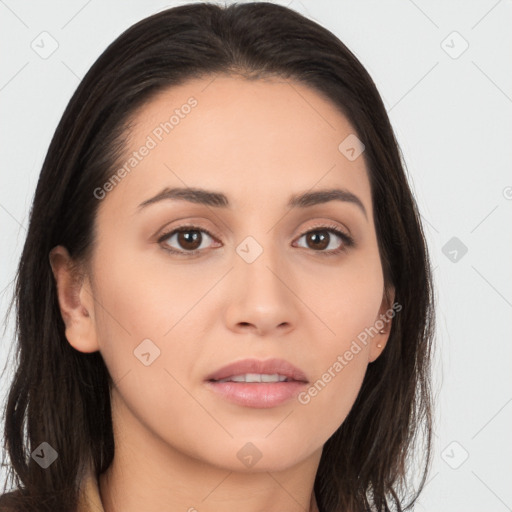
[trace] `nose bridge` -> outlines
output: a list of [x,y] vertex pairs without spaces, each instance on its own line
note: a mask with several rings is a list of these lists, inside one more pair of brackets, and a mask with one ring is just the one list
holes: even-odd
[[246,289],[247,292],[254,292],[259,291],[285,297],[285,287],[282,281],[287,279],[286,272],[286,268],[284,256],[281,252],[283,247],[275,237],[274,230],[266,230],[262,229],[253,235],[246,236],[236,247],[237,259],[235,267],[240,278],[251,290]]

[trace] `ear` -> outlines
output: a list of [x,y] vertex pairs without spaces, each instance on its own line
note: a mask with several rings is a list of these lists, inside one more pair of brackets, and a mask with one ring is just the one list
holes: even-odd
[[49,256],[51,268],[56,282],[59,305],[61,313],[65,326],[65,335],[69,343],[78,351],[88,353],[99,350],[94,321],[94,301],[88,277],[80,273],[73,261],[66,248],[62,246],[57,246],[51,250]]
[[394,307],[395,295],[395,291],[394,287],[390,287],[384,290],[383,297],[377,318],[376,317],[374,325],[377,332],[372,338],[369,358],[369,362],[373,362],[378,358],[385,348],[388,341],[392,323],[392,319],[398,310],[400,312],[401,306]]

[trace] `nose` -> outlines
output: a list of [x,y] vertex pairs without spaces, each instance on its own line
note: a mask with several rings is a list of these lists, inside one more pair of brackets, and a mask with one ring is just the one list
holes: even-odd
[[225,320],[229,329],[241,333],[248,332],[260,336],[279,337],[296,328],[300,313],[299,309],[301,302],[293,291],[294,286],[293,277],[289,269],[284,264],[280,263],[276,250],[264,249],[260,256],[254,261],[250,263],[236,255],[233,271],[231,273],[229,289],[229,297]]

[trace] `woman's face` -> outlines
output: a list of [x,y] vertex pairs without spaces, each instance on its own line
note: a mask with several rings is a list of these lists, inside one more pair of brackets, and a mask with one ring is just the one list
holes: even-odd
[[[126,154],[107,184],[94,192],[100,202],[97,218],[97,239],[90,267],[91,273],[80,293],[91,329],[79,339],[67,325],[69,343],[85,352],[99,350],[115,383],[112,393],[115,427],[138,446],[158,446],[159,454],[177,453],[234,471],[283,469],[320,454],[322,446],[346,418],[358,394],[368,364],[382,352],[388,334],[374,334],[390,304],[383,301],[384,283],[374,224],[370,187],[365,163],[352,126],[329,102],[301,83],[272,80],[249,80],[220,76],[194,80],[165,91],[138,111]],[[286,361],[300,372],[290,382],[213,382],[209,379],[257,373],[290,375],[287,365],[243,367],[217,373],[223,367],[246,359]],[[315,196],[299,199],[300,195],[340,189],[339,198]],[[192,201],[191,189],[221,194],[221,199],[199,194]],[[168,191],[179,188],[184,190],[180,199]],[[189,231],[173,232],[184,225]]]

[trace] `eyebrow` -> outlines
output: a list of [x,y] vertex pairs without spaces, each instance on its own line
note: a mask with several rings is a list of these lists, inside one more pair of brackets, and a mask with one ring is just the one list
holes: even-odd
[[[139,205],[138,210],[142,209],[150,205],[163,200],[183,200],[194,203],[213,207],[226,208],[230,208],[231,206],[226,195],[219,192],[210,191],[199,188],[188,188],[165,188],[160,192],[154,196],[144,201]],[[333,201],[338,201],[350,203],[356,205],[362,212],[366,218],[368,218],[366,210],[361,200],[355,194],[343,189],[324,189],[311,192],[305,192],[300,194],[292,195],[287,204],[288,208],[304,208]]]

